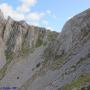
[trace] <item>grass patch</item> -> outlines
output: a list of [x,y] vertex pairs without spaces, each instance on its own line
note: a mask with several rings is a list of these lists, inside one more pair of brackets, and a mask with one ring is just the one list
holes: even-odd
[[4,76],[5,76],[7,68],[7,64],[5,64],[1,70],[0,68],[0,79],[1,81]]
[[58,58],[60,59],[56,60],[53,62],[52,63],[50,66],[51,69],[54,70],[58,69],[62,66],[64,62],[63,58]]
[[13,59],[13,54],[11,52],[7,51],[5,51],[6,60],[6,64],[4,65],[2,69],[0,69],[0,80],[5,76],[7,69],[8,65],[10,64]]
[[64,86],[58,89],[59,90],[72,90],[74,88],[81,88],[79,87],[88,82],[90,82],[90,75],[81,75],[78,79],[73,81],[69,84],[67,84]]
[[42,65],[44,68],[47,67],[52,70],[55,70],[60,68],[64,63],[64,58],[62,57],[57,58],[59,57],[56,58],[58,59],[51,60],[51,57],[50,60],[48,56],[47,59],[45,56],[43,63],[43,65]]
[[22,45],[21,49],[20,49],[18,57],[23,56],[25,56],[29,54],[29,53],[33,53],[34,49],[33,51],[33,47],[31,48],[24,42]]
[[23,46],[19,53],[19,56],[24,56],[28,54],[30,50],[29,48],[23,48]]
[[57,38],[58,33],[54,31],[52,32],[48,32],[48,41],[52,41],[55,40],[56,36]]
[[43,43],[43,39],[42,41],[39,37],[36,43],[36,48],[41,46]]
[[7,65],[8,64],[12,61],[13,57],[13,53],[10,51],[6,50],[5,52],[6,60]]

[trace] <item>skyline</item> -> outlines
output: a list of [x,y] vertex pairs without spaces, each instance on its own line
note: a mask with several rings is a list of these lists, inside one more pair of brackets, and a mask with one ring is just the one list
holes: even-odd
[[79,1],[72,0],[74,1],[70,0],[66,0],[68,1],[62,0],[52,0],[54,1],[50,0],[12,0],[14,1],[6,0],[1,0],[0,3],[0,8],[4,14],[4,15],[6,19],[9,15],[10,16],[15,20],[25,20],[28,24],[37,25],[35,26],[45,27],[45,28],[60,32],[62,28],[66,21],[72,17],[73,16],[89,8],[90,7],[89,3],[90,5],[90,0],[77,0]]

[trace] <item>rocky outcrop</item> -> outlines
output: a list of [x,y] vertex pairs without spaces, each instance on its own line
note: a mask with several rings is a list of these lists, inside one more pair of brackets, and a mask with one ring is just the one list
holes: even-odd
[[7,20],[5,20],[2,12],[0,11],[0,38],[1,38],[0,41],[1,45],[0,43],[1,46],[0,47],[1,48],[0,51],[1,52],[0,57],[1,62],[0,63],[1,64],[0,67],[4,67],[1,69],[0,78],[1,80],[4,76],[6,71],[6,69],[11,62],[15,59],[18,59],[19,57],[23,57],[29,54],[30,53],[32,53],[35,49],[40,47],[43,46],[41,47],[46,47],[48,43],[49,43],[55,39],[56,36],[57,38],[58,33],[54,31],[51,32],[50,30],[46,30],[45,28],[41,28],[36,26],[32,26],[28,25],[25,21],[15,21],[10,17],[9,16]]
[[[53,44],[50,44],[45,51],[44,57],[48,61],[44,63],[49,66],[51,68],[55,70],[59,69],[60,71],[57,72],[61,72],[56,76],[60,79],[56,79],[52,84],[60,87],[59,90],[74,90],[74,88],[76,88],[75,90],[82,90],[84,89],[79,89],[83,87],[83,85],[87,85],[87,82],[90,86],[90,80],[89,82],[90,74],[90,20],[90,9],[87,10],[75,16],[68,21],[67,21],[62,30],[62,31]],[[88,89],[83,88],[86,90],[89,90],[90,88]],[[53,90],[57,90],[56,88]]]
[[39,47],[39,46],[47,44],[50,40],[54,39],[53,37],[57,36],[57,33],[56,32],[52,32],[48,30],[44,29],[46,28],[41,28],[33,26],[30,26],[23,21],[18,22],[16,21],[15,21],[9,17],[6,23],[6,24],[3,37],[4,41],[6,45],[6,53],[10,54],[8,53],[14,53],[14,55],[18,53],[18,55],[20,51],[25,52],[23,51],[22,50],[22,49],[26,51],[33,48]]
[[2,12],[0,10],[0,70],[6,62],[5,55],[4,54],[5,46],[4,42],[2,38],[2,32],[4,28],[5,22],[5,20]]
[[1,30],[1,44],[0,48],[4,49],[3,50],[1,57],[3,57],[4,60],[1,61],[7,60],[6,61],[3,65],[3,67],[0,71],[0,86],[3,87],[7,86],[11,87],[15,86],[17,90],[89,90],[90,88],[90,9],[87,10],[75,16],[66,22],[66,23],[63,28],[61,33],[58,36],[58,33],[47,30],[44,28],[40,28],[35,26],[31,26],[22,21],[19,22],[15,21],[9,17],[7,21],[2,17],[3,18],[3,22]]

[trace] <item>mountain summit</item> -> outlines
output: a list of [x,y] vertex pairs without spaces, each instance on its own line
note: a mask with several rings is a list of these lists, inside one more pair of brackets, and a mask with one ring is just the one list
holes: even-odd
[[5,20],[3,14],[0,10],[0,87],[8,87],[13,88],[11,87],[16,87],[16,90],[90,90],[90,9],[87,10],[75,16],[69,20],[67,21],[62,30],[62,32],[58,33],[57,32],[48,30],[44,28],[29,25],[26,23],[22,21],[16,21],[9,17],[7,18],[9,19]]

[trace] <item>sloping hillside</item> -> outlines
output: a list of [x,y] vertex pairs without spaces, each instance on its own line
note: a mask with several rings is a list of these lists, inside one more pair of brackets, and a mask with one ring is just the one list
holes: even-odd
[[37,27],[35,26],[31,26],[26,23],[23,21],[15,21],[11,18],[9,16],[7,20],[5,20],[3,15],[1,11],[0,12],[0,62],[3,64],[0,64],[0,87],[16,87],[17,90],[90,90],[90,9],[87,10],[75,16],[66,22],[66,23],[63,28],[61,33],[58,33],[53,31],[47,30],[44,28]]

